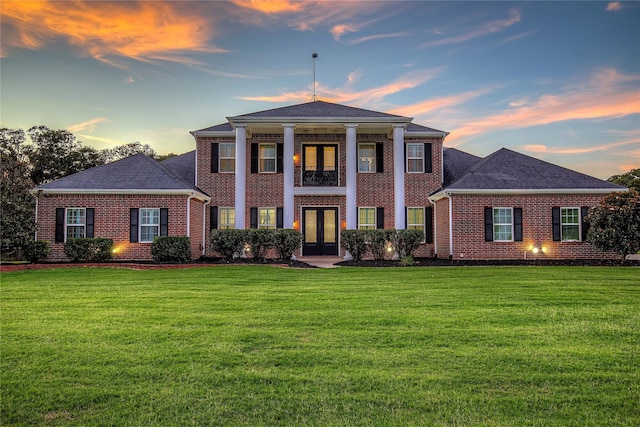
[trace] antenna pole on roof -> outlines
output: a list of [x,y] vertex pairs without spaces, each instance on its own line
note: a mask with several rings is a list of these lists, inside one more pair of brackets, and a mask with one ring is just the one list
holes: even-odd
[[316,61],[318,57],[318,53],[313,53],[312,56],[314,64],[313,65],[313,95],[311,100],[312,102],[317,101],[316,90]]

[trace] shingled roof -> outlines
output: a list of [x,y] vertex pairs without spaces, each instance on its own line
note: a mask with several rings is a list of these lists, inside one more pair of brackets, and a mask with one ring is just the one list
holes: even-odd
[[[529,190],[549,192],[554,190],[571,191],[585,191],[592,190],[598,192],[620,191],[626,189],[624,187],[547,162],[503,148],[478,161],[478,162],[466,171],[460,178],[445,186],[445,191],[488,191],[492,190],[505,191],[524,191]],[[454,159],[465,159],[453,151]],[[472,161],[471,157],[466,159]],[[460,165],[460,169],[465,167]]]
[[207,194],[194,186],[195,174],[191,175],[189,169],[190,156],[195,156],[195,151],[161,163],[142,154],[137,154],[118,161],[99,166],[46,183],[35,187],[34,191],[70,193],[76,192],[81,193],[95,192],[102,193],[108,192],[119,193],[169,193],[184,194],[192,192],[196,192],[208,199]]
[[410,120],[410,118],[369,110],[347,106],[339,104],[322,101],[314,101],[306,103],[299,104],[261,111],[228,118],[230,121],[242,119],[261,118],[272,118],[276,119],[283,118],[314,118],[318,117],[331,118],[383,118],[404,121]]

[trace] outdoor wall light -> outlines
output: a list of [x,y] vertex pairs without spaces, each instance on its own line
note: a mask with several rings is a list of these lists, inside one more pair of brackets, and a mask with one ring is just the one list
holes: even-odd
[[294,164],[296,167],[300,166],[300,155],[298,154],[294,154],[293,158]]

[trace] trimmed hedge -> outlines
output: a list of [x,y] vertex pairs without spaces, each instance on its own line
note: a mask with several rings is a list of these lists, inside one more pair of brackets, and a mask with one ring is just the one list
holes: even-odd
[[154,261],[159,262],[187,262],[191,260],[191,253],[190,238],[186,236],[156,236],[151,246],[151,254]]
[[226,261],[231,261],[235,257],[240,256],[245,245],[248,240],[248,234],[249,230],[223,229],[216,229],[211,231],[210,240],[211,248],[214,252],[218,252]]
[[341,233],[341,247],[350,253],[354,261],[361,261],[369,252],[377,260],[383,259],[388,246],[391,246],[400,258],[411,257],[416,250],[424,240],[424,234],[421,230],[389,229],[386,230],[380,229],[374,230],[343,230]]
[[367,238],[367,230],[343,230],[341,233],[341,247],[347,251],[352,256],[354,261],[361,261],[368,251]]
[[64,245],[64,253],[74,262],[106,262],[112,258],[113,240],[105,238],[69,238]]
[[49,242],[45,240],[39,240],[35,241],[31,241],[23,248],[26,259],[32,263],[36,263],[41,259],[45,258],[50,254],[50,249]]
[[290,259],[295,251],[301,247],[303,238],[302,234],[298,231],[291,229],[247,229],[243,230],[229,229],[212,230],[210,237],[211,250],[220,254],[225,261],[230,261],[242,254],[243,250],[246,245],[250,246],[253,258],[259,261],[263,261],[267,256],[270,249],[275,249],[279,259]]
[[303,240],[303,235],[299,231],[291,229],[276,229],[274,236],[274,246],[278,254],[279,259],[287,260],[291,258],[296,250],[297,250],[301,247]]

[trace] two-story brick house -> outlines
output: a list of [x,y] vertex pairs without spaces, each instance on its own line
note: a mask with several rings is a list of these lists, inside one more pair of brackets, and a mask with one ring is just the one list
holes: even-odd
[[[145,245],[154,234],[190,235],[194,257],[205,253],[211,228],[294,228],[301,231],[305,241],[299,255],[346,255],[340,248],[340,230],[362,228],[423,229],[426,240],[415,255],[480,259],[519,258],[527,255],[559,258],[610,257],[582,241],[587,228],[582,219],[590,207],[596,206],[605,194],[625,188],[504,149],[483,159],[442,145],[448,133],[413,123],[411,118],[320,101],[316,101],[227,118],[225,123],[191,132],[196,142],[196,151],[161,163],[137,156],[93,169],[37,187],[39,236],[53,242],[52,258],[58,258],[68,229],[75,233],[76,210],[91,212],[93,236],[125,240],[117,259],[146,259],[150,257],[134,238],[145,232]],[[109,183],[95,175],[97,168],[103,174],[127,175],[127,170],[138,168],[137,164],[146,164],[157,178],[143,182],[130,178]],[[157,197],[176,199],[177,206],[170,209],[168,226],[162,228],[160,217],[167,212],[168,200]],[[121,209],[102,217],[99,203]],[[149,214],[158,228],[148,228]],[[99,226],[97,218],[103,218],[104,224]],[[156,169],[146,163],[156,162]]]

